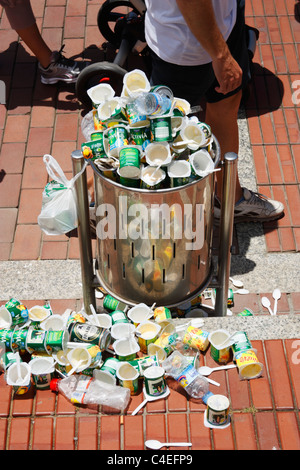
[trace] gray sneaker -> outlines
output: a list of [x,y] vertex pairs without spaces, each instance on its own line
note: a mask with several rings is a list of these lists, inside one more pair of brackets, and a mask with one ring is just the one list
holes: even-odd
[[68,83],[75,83],[81,70],[86,66],[85,62],[77,62],[71,59],[65,58],[62,54],[63,49],[63,45],[59,51],[53,51],[52,53],[51,62],[47,68],[42,67],[40,63],[38,67],[41,73],[41,82],[44,84],[54,84],[61,81]]
[[[284,205],[280,202],[269,199],[263,195],[244,188],[243,189],[243,199],[237,203],[236,203],[234,211],[234,223],[247,222],[266,222],[278,219],[283,215],[284,209]],[[220,202],[215,198],[214,216],[216,220],[220,219]]]

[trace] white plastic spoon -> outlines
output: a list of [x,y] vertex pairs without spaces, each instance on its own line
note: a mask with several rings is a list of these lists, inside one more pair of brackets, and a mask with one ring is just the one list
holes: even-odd
[[21,361],[19,353],[19,351],[16,355],[17,374],[18,375],[17,379],[17,383],[22,383],[23,377],[22,378],[21,367]]
[[249,294],[249,290],[243,288],[239,288],[241,289],[238,289],[234,291],[233,290],[233,294],[240,294],[242,295]]
[[222,370],[236,368],[236,365],[234,364],[230,364],[232,365],[226,365],[213,368],[206,366],[201,366],[198,370],[198,371],[201,375],[206,376],[210,375],[213,371],[220,370]]
[[270,307],[270,300],[266,297],[262,297],[261,301],[263,306],[268,309],[270,314],[273,315],[273,313]]
[[151,448],[149,449],[157,450],[165,446],[192,446],[192,443],[188,442],[177,442],[163,443],[157,440],[146,440],[145,443],[146,447]]
[[272,295],[275,300],[274,305],[273,311],[273,315],[276,315],[277,311],[277,305],[278,301],[281,297],[281,293],[280,289],[276,288],[276,290],[275,288]]
[[239,280],[236,280],[231,277],[229,277],[229,279],[235,287],[242,288],[243,286],[243,282]]
[[154,397],[151,396],[147,394],[145,388],[143,388],[143,393],[145,398],[141,404],[137,406],[133,412],[131,414],[132,416],[137,414],[137,412],[147,404],[147,402],[155,401],[160,399],[165,398],[170,394],[170,391],[168,387],[167,387],[166,391],[161,395]]
[[79,360],[77,364],[69,371],[67,375],[69,376],[73,374],[82,364],[82,363],[86,361],[82,359],[83,360]]
[[92,313],[94,321],[95,321],[96,326],[100,326],[99,320],[96,313],[94,306],[91,303],[90,305],[90,309]]

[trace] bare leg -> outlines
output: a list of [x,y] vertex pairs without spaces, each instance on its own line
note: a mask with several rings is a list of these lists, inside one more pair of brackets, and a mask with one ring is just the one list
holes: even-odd
[[29,48],[36,57],[42,66],[42,67],[46,68],[50,64],[52,52],[43,39],[37,26],[35,22],[34,24],[26,28],[16,30],[17,33]]
[[[205,122],[211,126],[212,131],[219,143],[221,148],[222,159],[227,152],[233,152],[238,154],[239,148],[239,138],[237,118],[242,92],[241,91],[236,94],[217,103],[207,103],[206,110]],[[222,188],[222,172],[217,172],[217,195],[220,199]],[[237,176],[236,187],[236,203],[242,196],[242,189],[238,178]]]

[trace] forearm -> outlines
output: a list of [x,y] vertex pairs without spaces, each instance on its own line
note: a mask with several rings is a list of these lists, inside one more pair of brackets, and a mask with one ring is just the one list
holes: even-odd
[[208,53],[212,60],[212,66],[219,85],[215,88],[217,92],[227,94],[240,86],[242,82],[242,70],[238,64],[232,56],[219,28],[216,20],[211,0],[176,0],[178,6],[188,26],[193,34],[202,46]]
[[211,56],[212,60],[221,59],[229,53],[227,45],[221,33],[216,20],[211,0],[176,0],[178,6],[188,26],[193,34],[207,52]]

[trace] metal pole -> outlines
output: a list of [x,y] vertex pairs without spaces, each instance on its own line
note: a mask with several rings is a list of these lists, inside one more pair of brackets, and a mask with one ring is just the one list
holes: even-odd
[[220,231],[218,262],[218,268],[217,277],[218,285],[216,292],[215,312],[216,316],[226,316],[227,312],[228,291],[230,270],[232,237],[233,231],[234,210],[237,169],[237,162],[238,158],[237,154],[231,152],[224,155],[224,171],[221,208]]
[[[75,185],[77,200],[78,224],[78,234],[80,253],[81,269],[84,307],[87,314],[93,314],[90,310],[90,304],[92,304],[95,309],[96,306],[95,290],[93,286],[94,273],[93,268],[93,260],[91,238],[90,230],[89,209],[87,182],[86,169],[81,176],[76,180]],[[84,158],[80,150],[74,150],[71,155],[74,176],[82,170],[84,163]]]

